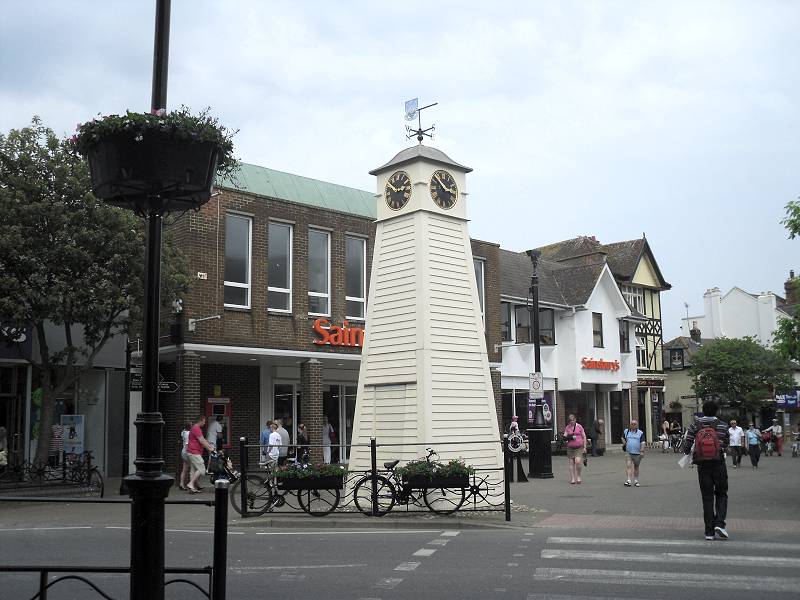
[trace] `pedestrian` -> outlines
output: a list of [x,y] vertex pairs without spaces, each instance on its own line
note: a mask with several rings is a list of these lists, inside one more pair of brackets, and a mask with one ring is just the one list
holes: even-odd
[[298,426],[297,440],[298,448],[297,457],[296,459],[298,463],[304,464],[308,462],[309,440],[307,431],[304,424],[300,423]]
[[331,464],[331,444],[335,437],[335,431],[332,425],[329,421],[327,415],[324,415],[324,422],[322,432],[323,460],[325,464]]
[[626,456],[626,472],[627,478],[624,485],[628,487],[632,486],[640,487],[639,476],[641,461],[645,450],[643,442],[644,436],[644,432],[638,428],[638,420],[630,420],[629,429],[624,430],[622,439]]
[[774,418],[772,421],[772,425],[764,430],[764,432],[771,432],[772,437],[775,441],[775,447],[779,456],[782,456],[783,438],[783,430],[782,426],[778,424],[778,419]]
[[661,426],[661,430],[660,439],[662,442],[662,453],[666,453],[670,448],[670,431],[671,427],[669,421],[665,419]]
[[582,484],[581,473],[586,452],[587,440],[584,428],[578,423],[574,414],[570,414],[563,435],[566,442],[567,450],[567,455],[571,480],[569,484]]
[[265,424],[265,428],[261,432],[259,441],[260,447],[260,464],[262,465],[266,463],[268,459],[268,455],[267,450],[269,443],[269,437],[271,433],[271,427],[272,421],[268,419]]
[[281,446],[279,449],[278,465],[283,465],[287,463],[288,457],[288,453],[290,442],[290,436],[287,430],[283,427],[283,423],[282,419],[276,419],[275,422],[277,426],[277,431],[281,438]]
[[191,471],[191,466],[189,460],[187,447],[189,439],[189,435],[192,425],[191,421],[187,421],[184,425],[181,435],[181,450],[180,454],[181,458],[182,466],[179,479],[179,486],[181,490],[187,490],[187,484],[189,480],[189,476]]
[[739,468],[741,464],[742,455],[744,451],[745,438],[743,429],[738,425],[736,420],[731,420],[728,432],[729,438],[729,446],[732,457],[733,468]]
[[0,466],[8,466],[8,450],[7,431],[5,427],[0,426]]
[[209,452],[215,452],[218,444],[219,438],[223,430],[223,426],[221,422],[222,417],[212,416],[209,421],[206,433],[206,440],[211,449]]
[[591,425],[587,427],[586,432],[587,439],[591,444],[591,456],[595,457],[599,455],[597,451],[598,439],[598,422],[596,419]]
[[753,422],[749,422],[748,429],[745,434],[745,440],[752,467],[757,470],[761,452],[760,442],[761,442],[761,431],[755,427]]
[[205,415],[200,415],[195,421],[189,432],[187,447],[187,453],[191,469],[189,480],[186,487],[191,493],[197,493],[203,488],[198,485],[198,480],[205,472],[205,466],[202,455],[204,447],[210,454],[214,450],[208,443],[206,439],[203,435],[202,428],[206,423],[206,419]]
[[508,434],[509,432],[509,436],[514,434],[515,432],[519,432],[518,417],[516,416],[512,416],[512,420],[510,424]]
[[280,435],[278,432],[278,426],[276,421],[270,422],[270,432],[266,451],[267,457],[267,467],[269,468],[273,467],[277,464],[280,456],[280,448],[282,444],[282,440]]
[[699,485],[702,499],[705,534],[705,539],[711,541],[715,539],[715,534],[726,541],[729,537],[726,527],[728,492],[728,479],[724,453],[729,444],[728,424],[716,417],[718,406],[714,401],[706,401],[703,406],[703,416],[689,426],[683,446],[684,455],[692,453],[692,461],[697,467]]

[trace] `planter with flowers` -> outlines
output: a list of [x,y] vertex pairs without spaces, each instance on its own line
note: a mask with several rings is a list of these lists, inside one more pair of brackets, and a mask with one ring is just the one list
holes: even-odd
[[233,155],[232,132],[223,126],[205,110],[193,116],[187,107],[166,113],[163,109],[150,114],[128,112],[124,115],[110,115],[79,125],[77,134],[73,136],[72,141],[77,151],[86,157],[89,163],[94,194],[109,203],[143,212],[155,206],[165,211],[195,209],[205,203],[210,197],[215,175],[228,176],[238,167]]
[[452,459],[447,462],[437,462],[421,459],[411,461],[396,469],[396,473],[401,476],[403,484],[415,489],[446,488],[470,488],[470,476],[476,471],[473,467],[465,464],[462,459]]
[[339,490],[344,487],[345,467],[338,465],[322,464],[310,465],[297,465],[293,464],[277,467],[273,472],[280,490]]

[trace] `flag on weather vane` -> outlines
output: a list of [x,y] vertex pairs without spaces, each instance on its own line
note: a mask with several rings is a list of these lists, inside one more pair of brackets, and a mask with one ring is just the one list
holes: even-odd
[[416,117],[418,109],[418,97],[413,99],[405,102],[405,120],[410,121]]

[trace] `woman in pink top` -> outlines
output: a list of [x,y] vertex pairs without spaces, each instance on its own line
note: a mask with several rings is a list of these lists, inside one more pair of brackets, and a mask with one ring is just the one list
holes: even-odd
[[200,490],[197,485],[197,481],[201,475],[205,474],[205,465],[202,456],[202,451],[204,447],[210,454],[213,450],[206,440],[203,434],[202,429],[206,422],[206,417],[202,414],[196,420],[189,432],[187,447],[187,455],[191,470],[190,479],[186,487],[191,493],[198,493]]
[[582,484],[581,474],[587,442],[585,433],[583,427],[577,423],[574,413],[568,416],[568,423],[564,431],[564,436],[566,440],[568,461],[571,480],[569,484]]

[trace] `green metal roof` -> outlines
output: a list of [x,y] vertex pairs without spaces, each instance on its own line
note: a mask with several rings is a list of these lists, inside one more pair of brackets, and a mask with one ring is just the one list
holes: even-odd
[[230,178],[227,178],[218,184],[220,187],[288,201],[374,219],[377,217],[377,206],[375,194],[369,192],[279,171],[251,164],[241,163],[241,169]]

